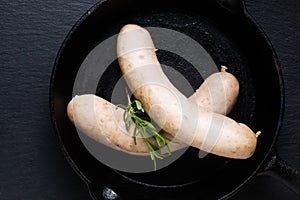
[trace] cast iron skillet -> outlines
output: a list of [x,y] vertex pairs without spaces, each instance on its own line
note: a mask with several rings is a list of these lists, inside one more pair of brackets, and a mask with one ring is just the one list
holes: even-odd
[[[94,199],[222,199],[227,199],[237,192],[251,179],[258,175],[265,173],[276,176],[288,184],[290,188],[299,193],[300,174],[286,165],[277,155],[274,147],[283,115],[284,97],[283,82],[278,61],[270,43],[263,32],[247,13],[242,0],[204,0],[200,1],[184,0],[147,1],[129,0],[104,0],[96,4],[77,22],[64,41],[56,59],[51,80],[50,97],[50,106],[53,124],[65,156],[73,168],[87,184]],[[244,122],[256,131],[261,130],[262,134],[258,139],[257,149],[251,158],[244,160],[236,160],[210,155],[202,159],[198,159],[198,151],[191,147],[179,160],[167,167],[154,172],[142,173],[126,173],[111,169],[94,158],[86,149],[79,138],[75,128],[66,115],[66,107],[72,96],[73,84],[78,70],[84,59],[95,46],[108,37],[118,33],[121,27],[128,23],[135,23],[145,27],[162,27],[182,32],[200,43],[210,54],[217,66],[225,63],[229,69],[238,79],[241,86],[239,99],[230,116],[240,122]],[[160,62],[175,66],[178,71],[188,78],[194,89],[198,88],[203,80],[186,61],[175,58],[166,51],[157,51]],[[109,100],[111,96],[111,90],[121,75],[116,61],[111,63],[100,79],[96,94]]]

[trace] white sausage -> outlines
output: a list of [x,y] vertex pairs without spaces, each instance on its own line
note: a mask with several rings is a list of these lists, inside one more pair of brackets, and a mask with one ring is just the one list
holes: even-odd
[[239,92],[239,83],[237,79],[230,73],[226,72],[226,67],[221,65],[221,71],[213,74],[206,78],[205,80],[192,96],[189,99],[209,111],[221,114],[226,115],[231,111],[237,100]]
[[256,136],[252,130],[246,125],[238,123],[232,119],[219,114],[207,111],[186,98],[173,86],[163,72],[155,53],[155,49],[150,35],[146,29],[136,25],[126,25],[120,31],[117,42],[117,51],[119,64],[122,72],[128,85],[135,97],[141,101],[146,111],[155,122],[161,127],[179,140],[205,151],[218,155],[226,157],[241,159],[249,158],[254,153],[256,146]]
[[[115,149],[127,152],[127,153],[139,155],[149,155],[149,150],[143,139],[137,139],[137,144],[133,144],[132,132],[125,131],[124,122],[121,120],[123,115],[123,110],[113,105],[109,102],[97,96],[89,94],[90,95],[82,95],[74,97],[69,103],[67,109],[68,116],[80,131],[97,141]],[[238,96],[238,89],[232,87],[235,86],[238,88],[238,82],[234,76],[224,70],[220,71],[222,72],[215,73],[209,76],[190,98],[201,106],[212,111],[226,114],[229,113]],[[176,143],[170,142],[169,145],[171,151],[175,151],[187,146],[183,143]],[[211,91],[215,85],[223,85],[224,89],[223,92],[216,93]],[[165,132],[161,133],[170,140],[173,136]],[[101,121],[108,122],[108,124],[101,123]],[[212,99],[223,99],[218,101]],[[223,100],[224,96],[228,97]],[[117,140],[114,138],[120,138]]]
[[117,107],[104,99],[92,94],[86,94],[84,95],[75,96],[69,103],[67,109],[67,113],[69,118],[79,131],[80,131],[96,141],[118,150],[131,153],[133,154],[148,153],[149,151],[147,146],[143,139],[137,137],[137,143],[140,145],[135,145],[133,139],[126,130],[125,125],[123,120],[123,116],[124,110]]

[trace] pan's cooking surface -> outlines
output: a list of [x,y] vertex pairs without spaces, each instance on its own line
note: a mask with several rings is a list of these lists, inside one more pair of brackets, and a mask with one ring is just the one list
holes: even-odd
[[[204,17],[190,13],[171,10],[140,12],[136,15],[131,15],[123,22],[114,26],[122,26],[123,23],[135,23],[148,28],[151,34],[151,27],[155,27],[166,28],[183,33],[197,41],[207,52],[213,61],[212,66],[205,66],[206,70],[210,67],[218,67],[216,71],[220,69],[220,65],[223,64],[229,68],[229,72],[233,73],[238,79],[241,84],[240,92],[240,96],[235,108],[230,115],[235,119],[246,124],[251,125],[251,121],[255,105],[255,97],[252,79],[246,57],[231,37],[223,33],[223,30],[216,24]],[[213,177],[218,177],[219,173],[222,173],[230,159],[210,155],[204,158],[199,158],[197,149],[190,149],[185,155],[171,165],[154,173],[139,174],[131,173],[122,173],[133,180],[149,184],[163,186],[171,186],[188,184],[199,181],[205,182]],[[115,59],[108,67],[97,61],[99,56],[102,52],[96,49],[102,49],[96,46],[91,54],[89,54],[83,63],[84,71],[88,77],[87,68],[94,64],[96,69],[104,68],[104,72],[98,77],[99,81],[96,94],[112,102],[112,95],[118,82],[122,75],[117,61]],[[192,92],[187,92],[187,87],[182,87],[180,91],[188,97],[198,88],[203,81],[200,70],[198,69],[182,57],[171,52],[158,48],[157,55],[162,66],[169,66],[184,76],[192,87]],[[148,168],[153,169],[150,159],[143,157],[136,161],[136,156],[130,156],[123,153],[105,148],[104,146],[90,140],[83,136],[80,137],[88,142],[83,142],[89,151],[94,156],[105,163],[109,163],[110,167],[119,166],[122,162],[125,168],[127,163],[131,165],[140,165],[145,159],[149,159]],[[167,75],[178,89],[183,83],[178,83],[178,79],[173,79],[166,67],[163,67]],[[245,177],[249,177],[249,172],[245,171]],[[178,44],[177,49],[184,45]],[[86,91],[81,91],[81,93],[89,93]],[[119,101],[115,103],[128,103]],[[153,42],[157,42],[155,36]],[[184,172],[178,174],[178,170]],[[197,52],[190,52],[196,55]],[[74,92],[73,96],[79,93]],[[116,159],[116,163],[112,162]],[[94,146],[91,149],[90,145]],[[163,161],[158,161],[158,164]]]
[[[105,8],[101,7],[88,15],[86,19],[74,29],[71,37],[67,40],[57,65],[54,80],[54,110],[58,131],[66,150],[77,167],[92,183],[104,183],[126,196],[126,191],[121,184],[131,185],[133,189],[145,186],[143,192],[148,193],[152,187],[160,189],[157,194],[176,195],[198,187],[196,196],[201,194],[211,198],[219,198],[229,193],[242,184],[255,172],[269,150],[276,135],[281,106],[280,82],[272,54],[265,40],[257,30],[255,26],[243,17],[236,18],[216,6],[215,11],[221,11],[223,18],[217,18],[210,12],[205,9],[197,12],[192,4],[189,10],[183,7],[169,8],[162,4],[158,9],[155,2],[149,7],[131,7],[131,12],[121,12],[120,7],[124,6],[125,2],[115,4],[107,3]],[[257,150],[252,158],[245,160],[233,160],[212,155],[199,159],[198,150],[191,148],[179,159],[171,165],[156,172],[144,173],[133,173],[117,172],[108,168],[92,157],[79,140],[75,129],[66,116],[65,107],[72,96],[72,88],[76,74],[82,62],[93,48],[112,35],[117,34],[120,28],[127,23],[135,23],[145,27],[160,27],[175,30],[187,35],[201,44],[210,55],[216,66],[226,65],[239,81],[241,86],[239,99],[230,116],[234,119],[249,125],[254,131],[262,130],[263,134],[259,139]],[[195,73],[194,67],[181,57],[159,49],[157,55],[162,64],[172,67],[187,78],[193,89],[199,87],[203,80],[200,74]],[[118,63],[114,60],[99,79],[96,94],[110,101],[114,86],[121,76]],[[112,10],[117,14],[109,21],[103,21]],[[176,189],[177,193],[170,189],[175,187],[180,189]]]

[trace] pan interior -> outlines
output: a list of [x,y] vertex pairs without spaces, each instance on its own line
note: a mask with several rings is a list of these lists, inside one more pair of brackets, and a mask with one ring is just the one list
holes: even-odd
[[[197,41],[206,50],[213,61],[214,66],[219,70],[222,64],[226,65],[229,69],[228,70],[236,76],[240,82],[241,86],[240,96],[234,110],[229,115],[238,121],[251,125],[255,104],[255,95],[252,77],[246,57],[232,38],[226,35],[217,24],[204,17],[190,13],[173,10],[160,11],[151,11],[139,13],[133,16],[129,16],[126,23],[124,19],[124,24],[129,23],[134,23],[146,27],[160,27],[174,30],[183,33]],[[126,177],[131,180],[147,184],[164,186],[189,184],[199,181],[207,181],[213,177],[218,177],[231,161],[231,159],[210,155],[203,158],[198,158],[199,150],[190,147],[180,158],[170,165],[162,169],[155,172],[141,173],[135,173],[119,172]],[[194,91],[200,86],[204,79],[199,71],[190,63],[181,56],[158,48],[157,55],[162,66],[169,66],[182,75],[187,79]],[[106,68],[99,81],[96,94],[112,102],[112,95],[116,82],[121,79],[121,74],[118,63],[116,60]],[[167,74],[170,80],[176,85],[176,80],[172,79],[172,74]],[[185,90],[180,91],[189,97],[192,93]],[[149,157],[149,162],[150,168],[153,168]],[[181,44],[178,44],[178,48],[181,48]],[[181,84],[177,83],[177,89]],[[162,161],[158,160],[158,164]],[[185,173],[177,173],[181,171]],[[207,66],[208,69],[212,66]],[[125,104],[128,102],[121,102]]]
[[[198,8],[191,2],[182,5],[179,1],[166,1],[160,5],[157,1],[145,3],[149,6],[143,6],[135,1],[109,1],[98,5],[73,31],[60,56],[54,81],[54,112],[57,122],[58,131],[66,149],[74,163],[91,182],[105,181],[115,190],[126,196],[126,190],[122,191],[120,184],[126,180],[135,184],[158,188],[171,188],[192,185],[197,186],[197,193],[208,197],[219,198],[227,194],[245,182],[257,169],[269,151],[275,138],[281,111],[281,84],[278,69],[274,57],[266,40],[253,24],[247,20],[232,15],[221,8],[208,4]],[[261,130],[263,134],[259,138],[256,152],[251,158],[244,160],[236,160],[217,156],[209,154],[203,158],[199,158],[199,150],[191,147],[178,159],[170,165],[154,172],[142,173],[131,173],[113,170],[106,174],[98,175],[103,166],[87,152],[85,148],[80,147],[79,138],[74,138],[77,133],[68,120],[63,108],[72,97],[72,87],[78,69],[91,51],[107,38],[118,33],[121,27],[129,23],[134,23],[144,27],[158,27],[173,30],[184,34],[196,41],[204,48],[218,68],[222,65],[226,65],[229,72],[235,75],[240,84],[240,92],[237,103],[229,116],[239,122],[245,123],[255,131]],[[170,67],[187,79],[193,90],[197,89],[204,80],[192,64],[185,59],[171,52],[160,49],[157,52],[158,59],[162,64]],[[117,61],[113,60],[99,78],[95,94],[106,99],[111,100],[114,88],[121,75]],[[219,12],[223,17],[216,17],[215,12]],[[117,180],[112,181],[110,177],[117,177]],[[129,7],[127,11],[121,8],[125,6]],[[188,91],[187,96],[192,95]],[[214,189],[218,187],[218,193]]]

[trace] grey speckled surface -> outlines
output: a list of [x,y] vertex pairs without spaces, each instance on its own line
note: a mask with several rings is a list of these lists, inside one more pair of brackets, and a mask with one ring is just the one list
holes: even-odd
[[[59,147],[57,139],[52,130],[48,105],[49,82],[52,68],[56,54],[67,33],[84,12],[94,4],[97,0],[46,0],[42,1],[32,0],[25,1],[17,0],[12,1],[4,0],[0,3],[0,106],[1,113],[0,124],[0,199],[4,200],[25,199],[54,199],[75,200],[90,199],[88,191],[84,184],[67,163]],[[246,0],[248,11],[261,26],[269,37],[279,57],[285,81],[286,97],[286,107],[283,125],[277,144],[278,154],[293,167],[300,169],[300,107],[299,103],[300,97],[300,88],[298,83],[300,72],[300,57],[299,53],[300,41],[299,37],[300,29],[299,19],[300,15],[300,2],[296,0]],[[254,180],[233,199],[237,200],[244,199],[300,199],[296,195],[283,185],[274,179],[265,176],[261,176]]]
[[[285,109],[283,125],[278,139],[277,148],[280,156],[289,163],[299,169],[300,169],[300,134],[299,130],[300,122],[300,105],[299,107],[300,97],[299,77],[300,69],[300,50],[299,52],[300,44],[300,25],[298,19],[300,15],[300,2],[296,0],[279,1],[275,0],[269,1],[250,0],[252,1],[245,1],[249,12],[253,17],[261,26],[269,38],[276,52],[280,62],[283,74],[285,89]],[[258,9],[257,5],[260,5],[261,9]]]

